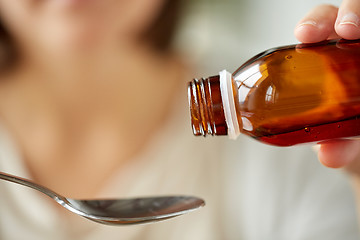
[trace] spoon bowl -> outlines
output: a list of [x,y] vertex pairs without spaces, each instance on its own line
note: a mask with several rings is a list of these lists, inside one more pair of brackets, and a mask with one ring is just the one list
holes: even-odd
[[204,201],[200,198],[189,196],[165,196],[121,199],[98,199],[84,200],[67,198],[43,186],[26,179],[16,176],[1,172],[0,173],[0,179],[23,185],[39,191],[45,194],[54,200],[59,204],[70,211],[88,219],[100,223],[110,225],[122,225],[137,224],[160,221],[182,215],[195,210],[205,205]]

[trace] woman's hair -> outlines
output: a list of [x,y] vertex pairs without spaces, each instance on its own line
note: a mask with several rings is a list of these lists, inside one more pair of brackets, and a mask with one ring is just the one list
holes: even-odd
[[[167,50],[171,47],[171,43],[173,39],[177,24],[179,19],[181,2],[185,0],[167,0],[164,5],[159,15],[149,29],[143,36],[143,40],[148,43],[157,51],[161,51],[163,52]],[[17,49],[14,41],[9,33],[3,24],[0,19],[0,73],[9,70],[14,64],[18,58]]]
[[171,44],[176,32],[180,17],[182,8],[184,4],[185,0],[167,0],[164,5],[159,15],[147,32],[144,35],[144,40],[150,43],[155,49],[160,51],[164,51],[168,50],[171,46]]
[[0,20],[0,72],[3,72],[9,69],[14,63],[16,59],[17,53],[16,55],[16,50],[14,42],[9,34],[6,30],[4,26]]

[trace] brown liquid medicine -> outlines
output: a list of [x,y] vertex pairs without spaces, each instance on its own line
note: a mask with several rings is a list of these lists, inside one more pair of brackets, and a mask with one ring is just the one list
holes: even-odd
[[337,138],[346,138],[360,135],[360,41],[352,41],[339,40],[316,44],[304,44],[281,47],[269,50],[259,54],[248,61],[232,74],[222,70],[219,75],[190,82],[188,89],[192,127],[195,135],[228,135],[234,139],[241,133],[252,137],[264,143],[280,146],[288,146],[308,142],[317,142]]

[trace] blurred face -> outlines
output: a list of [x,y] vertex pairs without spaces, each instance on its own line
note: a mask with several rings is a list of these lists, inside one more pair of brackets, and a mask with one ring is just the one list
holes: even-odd
[[15,39],[19,42],[21,46],[29,48],[45,47],[48,51],[63,51],[89,48],[103,44],[108,44],[115,41],[119,43],[133,41],[143,32],[149,27],[159,13],[163,4],[164,0],[0,0],[0,16],[5,26]]

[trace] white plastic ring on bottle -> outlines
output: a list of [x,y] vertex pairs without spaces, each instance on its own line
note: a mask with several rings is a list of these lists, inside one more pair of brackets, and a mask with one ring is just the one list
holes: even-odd
[[224,70],[220,72],[219,71],[220,81],[220,87],[221,95],[224,111],[225,119],[227,124],[228,130],[228,135],[230,139],[235,139],[239,136],[240,132],[240,129],[238,121],[233,93],[232,75],[228,71]]

